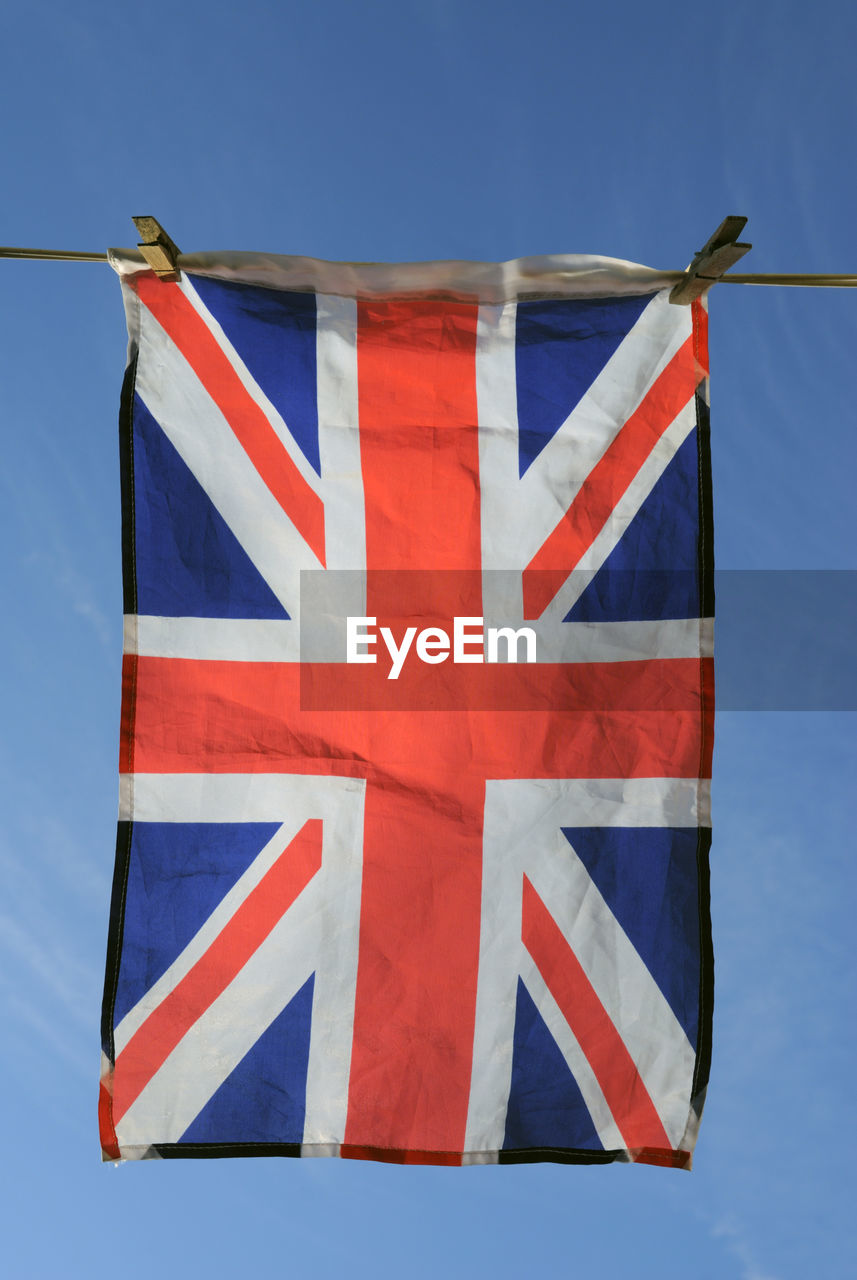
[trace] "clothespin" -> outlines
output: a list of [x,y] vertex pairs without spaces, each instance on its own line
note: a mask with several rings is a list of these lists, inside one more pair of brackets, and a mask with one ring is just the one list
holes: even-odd
[[179,281],[180,271],[177,261],[180,251],[155,218],[148,216],[136,216],[132,219],[142,240],[138,247],[146,261],[162,281]]
[[686,278],[675,285],[670,294],[670,303],[688,305],[697,298],[722,276],[724,272],[748,252],[753,246],[748,243],[738,243],[737,238],[747,222],[746,216],[727,216],[701,250],[696,254],[687,270]]

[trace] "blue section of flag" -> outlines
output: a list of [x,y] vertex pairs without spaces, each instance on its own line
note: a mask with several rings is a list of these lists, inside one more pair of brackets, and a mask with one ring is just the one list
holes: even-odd
[[562,1053],[539,1013],[523,982],[520,978],[518,983],[511,1083],[503,1148],[559,1147],[603,1149],[579,1088]]
[[300,1143],[303,1137],[314,978],[314,974],[254,1044],[182,1135],[182,1142]]
[[316,294],[269,289],[193,275],[192,283],[205,304],[221,325],[234,348],[258,385],[279,413],[299,447],[316,472],[320,474],[317,404]]
[[278,829],[278,823],[163,823],[135,822],[127,878],[121,956],[115,1006],[116,1025],[172,964],[232,886]]
[[135,571],[138,613],[165,617],[253,618],[285,619],[289,616],[195,477],[139,397],[135,397],[134,417]]
[[697,854],[697,828],[654,828],[595,827],[591,828],[563,828],[563,832],[665,996],[692,1045],[696,1045],[698,1029],[699,975],[700,953]]
[[517,307],[516,336],[516,369],[519,446],[519,467],[521,476],[557,431],[639,318],[651,298],[647,295],[618,298],[520,302]]
[[698,566],[698,475],[697,434],[695,428],[677,451],[609,556],[563,621],[606,621],[698,618],[700,608]]

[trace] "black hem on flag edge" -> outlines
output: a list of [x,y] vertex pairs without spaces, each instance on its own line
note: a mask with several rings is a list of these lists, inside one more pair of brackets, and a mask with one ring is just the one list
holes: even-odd
[[[710,896],[710,851],[712,831],[711,826],[698,827],[697,866],[699,939],[699,1010],[696,1059],[692,1088],[691,1104],[698,1121],[701,1117],[709,1079],[712,1051],[712,1035],[714,992],[714,964]],[[714,579],[713,493],[710,439],[710,416],[708,403],[700,386],[695,395],[697,431],[699,506],[698,572],[700,618],[713,618],[715,614]],[[700,734],[701,749],[704,753],[714,710],[714,699],[708,706],[703,685]],[[700,777],[707,761],[702,759]]]
[[[151,1150],[159,1157],[165,1159],[195,1158],[260,1157],[277,1157],[300,1158],[302,1153],[301,1143],[254,1143],[248,1142],[204,1143],[179,1143],[153,1144]],[[565,1164],[603,1164],[628,1161],[628,1153],[623,1149],[601,1151],[569,1148],[535,1147],[519,1149],[505,1149],[487,1154],[496,1155],[498,1164],[549,1162]],[[462,1153],[437,1152],[438,1156],[452,1154],[457,1156]],[[379,1148],[378,1162],[384,1162]]]
[[119,430],[120,481],[121,489],[121,530],[123,607],[125,615],[136,615],[137,609],[135,542],[133,417],[133,407],[135,392],[137,365],[136,353],[125,371],[120,399]]
[[[125,370],[120,398],[119,435],[123,608],[125,615],[137,612],[136,583],[134,501],[133,410],[137,368],[137,354],[135,350]],[[116,857],[111,894],[101,1026],[103,1051],[112,1066],[115,1060],[114,1025],[114,1012],[119,973],[124,927],[124,906],[130,860],[133,822],[120,820],[117,824]]]
[[114,1033],[114,1014],[124,927],[124,907],[131,850],[133,822],[119,821],[117,825],[116,854],[109,921],[105,980],[102,1007],[102,1049],[112,1065],[115,1060]]

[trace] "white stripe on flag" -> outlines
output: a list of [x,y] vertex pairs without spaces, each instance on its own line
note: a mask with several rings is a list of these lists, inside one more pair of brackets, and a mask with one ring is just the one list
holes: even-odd
[[483,306],[479,308],[476,341],[476,368],[481,514],[481,539],[483,578],[483,612],[493,617],[504,617],[510,621],[523,617],[520,530],[524,515],[517,510],[520,498],[515,338],[517,308],[515,303],[504,306]]
[[541,616],[546,623],[560,624],[608,558],[673,458],[696,424],[695,398],[691,398],[664,432],[624,493],[617,499],[610,517],[559,591]]
[[233,346],[221,324],[204,303],[185,272],[178,286],[211,333],[250,397],[261,410],[304,480],[318,494],[321,490],[320,477],[308,461],[280,413],[258,384]]
[[322,906],[319,884],[314,880],[308,885],[292,907],[276,925],[235,978],[192,1025],[115,1127],[119,1146],[177,1142],[216,1091],[309,978],[314,969],[317,915]]
[[539,1013],[568,1064],[580,1091],[599,1139],[605,1150],[625,1149],[626,1144],[613,1117],[597,1078],[570,1027],[536,965],[527,954],[524,961],[522,977]]
[[[115,1029],[114,1036],[115,1051],[117,1058],[149,1016],[189,973],[207,951],[237,910],[268,872],[305,823],[301,817],[282,825],[220,902],[175,960],[122,1019]],[[175,817],[159,820],[176,821]]]
[[[526,874],[567,938],[633,1057],[671,1140],[677,1145],[687,1124],[695,1056],[685,1034],[657,986],[560,830],[563,826],[694,827],[709,820],[709,783],[697,779],[638,779],[512,780],[487,782],[485,803],[482,917],[472,1080],[465,1148],[471,1152],[498,1150],[503,1145],[510,1084],[518,976],[533,971],[521,937],[523,878]],[[575,910],[600,932],[581,940]],[[621,1004],[616,997],[616,980],[610,957],[617,955],[622,979]],[[596,955],[594,937],[604,940],[604,955]],[[631,1025],[628,1009],[643,1025]],[[575,1062],[567,1057],[571,1071],[576,1074]],[[567,1039],[559,1047],[571,1051]]]
[[125,615],[125,653],[135,653],[141,656],[224,661],[271,662],[298,662],[300,658],[300,624],[291,620],[178,617],[165,617],[149,615]]
[[[483,518],[483,568],[501,570],[524,569],[566,513],[587,476],[692,331],[689,309],[671,306],[664,293],[653,299],[551,440],[520,477],[515,363],[516,305],[480,307],[477,335],[477,393],[480,430],[480,477]],[[516,613],[510,600],[496,612]]]
[[[524,492],[522,507],[527,510],[538,510],[543,519],[527,526],[528,563],[561,520],[596,463],[692,333],[691,309],[670,305],[667,293],[658,294],[648,305],[561,426],[531,464],[520,481]],[[551,509],[550,498],[545,503],[545,495],[556,495],[556,506]]]
[[551,835],[543,829],[539,846],[544,855],[533,859],[527,872],[533,886],[559,927],[628,1050],[673,1146],[677,1147],[687,1124],[696,1054],[668,1001],[561,830],[551,826]]
[[537,661],[562,664],[637,661],[659,659],[698,658],[711,655],[713,647],[713,619],[698,618],[628,621],[564,622],[547,609],[540,619],[530,621],[485,617],[483,630],[491,626],[529,627],[535,632]]
[[[558,623],[544,618],[532,622],[486,615],[483,628],[526,625],[535,630],[537,662],[572,663],[633,661],[660,658],[695,658],[712,654],[713,619],[681,619],[639,621]],[[124,621],[124,651],[142,656],[227,661],[295,663],[301,661],[299,624],[293,621],[248,619],[175,618],[146,615],[126,615]],[[344,662],[346,653],[345,620],[343,616],[334,637],[337,646],[325,660]],[[501,659],[506,649],[500,648]]]
[[180,351],[146,308],[141,305],[139,340],[141,348],[136,389],[148,408],[291,617],[296,617],[299,603],[300,569],[320,569],[320,563],[260,476],[220,410]]
[[319,447],[325,505],[325,549],[327,569],[366,570],[364,497],[362,479],[358,411],[357,352],[357,305],[354,299],[317,295],[316,337]]
[[[356,977],[362,861],[364,781],[359,779],[280,775],[141,775],[123,777],[124,816],[138,822],[261,822],[286,820],[171,966],[121,1022],[114,1033],[117,1056],[152,1010],[187,974],[308,819],[323,819],[322,867],[246,965],[183,1038],[116,1127],[120,1147],[177,1140],[209,1098],[313,972],[315,977],[303,1141],[310,1143],[341,1142],[345,1124]],[[197,1078],[189,1082],[182,1079],[185,1072]]]

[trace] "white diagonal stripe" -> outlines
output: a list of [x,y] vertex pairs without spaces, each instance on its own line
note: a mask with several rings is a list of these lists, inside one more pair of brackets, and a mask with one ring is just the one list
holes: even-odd
[[[592,469],[691,333],[689,309],[671,306],[663,293],[652,300],[562,425],[521,477],[519,471],[516,374],[515,366],[516,304],[480,307],[477,329],[477,395],[480,431],[480,477],[483,517],[483,568],[500,570],[526,567],[563,517]],[[497,612],[516,613],[514,599],[500,603]]]
[[696,425],[695,397],[692,397],[661,436],[625,492],[616,501],[610,517],[541,616],[542,621],[560,624],[608,558],[673,458]]
[[286,820],[168,970],[123,1019],[115,1034],[117,1056],[156,1005],[184,978],[307,819],[323,819],[321,868],[240,972],[187,1033],[116,1127],[121,1148],[177,1140],[230,1072],[314,971],[315,975],[303,1139],[309,1144],[342,1142],[345,1128],[356,978],[362,862],[364,781],[347,778],[277,775],[140,775],[123,778],[124,816],[138,822],[226,822]]
[[554,828],[549,852],[534,861],[527,873],[535,890],[560,929],[629,1052],[673,1146],[677,1146],[687,1124],[691,1083],[697,1055],[673,1010],[569,842],[559,829]]
[[539,511],[539,519],[526,527],[526,565],[563,517],[594,467],[693,331],[690,310],[669,304],[667,293],[660,293],[648,305],[561,426],[530,465],[521,480],[523,509]]
[[185,271],[178,285],[190,304],[199,315],[210,332],[250,397],[265,416],[287,453],[305,481],[316,493],[320,493],[322,487],[320,478],[304,454],[280,413],[264,392],[248,369],[215,315],[206,306]]
[[136,390],[290,616],[295,618],[299,605],[300,569],[320,569],[319,561],[260,476],[223,414],[182,354],[148,310],[141,306],[139,328],[140,354]]
[[[521,938],[523,876],[527,875],[569,942],[628,1047],[671,1140],[678,1145],[688,1125],[695,1055],[677,1019],[560,829],[573,826],[660,827],[695,827],[710,822],[709,782],[695,779],[638,778],[634,779],[515,780],[486,783],[481,936],[471,1091],[465,1144],[468,1152],[495,1151],[502,1147],[511,1076],[517,981],[521,973],[533,988],[539,986]],[[563,1032],[555,1036],[576,1079],[580,1068],[573,1042]],[[610,1134],[607,1119],[599,1112],[599,1133]],[[623,975],[619,995],[616,974]]]
[[238,909],[276,862],[304,824],[298,818],[287,825],[283,824],[225,896],[176,959],[116,1026],[114,1036],[115,1051],[118,1057],[133,1036],[162,1001],[184,979],[203,956]]
[[[115,1127],[119,1145],[178,1141],[206,1103],[307,980],[313,972],[315,917],[322,905],[318,884],[313,880],[232,981],[187,1032]],[[277,984],[271,981],[272,973],[281,976]]]
[[580,1091],[599,1139],[605,1150],[625,1149],[626,1144],[613,1117],[597,1078],[563,1014],[534,962],[527,956],[523,966],[522,978],[542,1018],[569,1066]]

